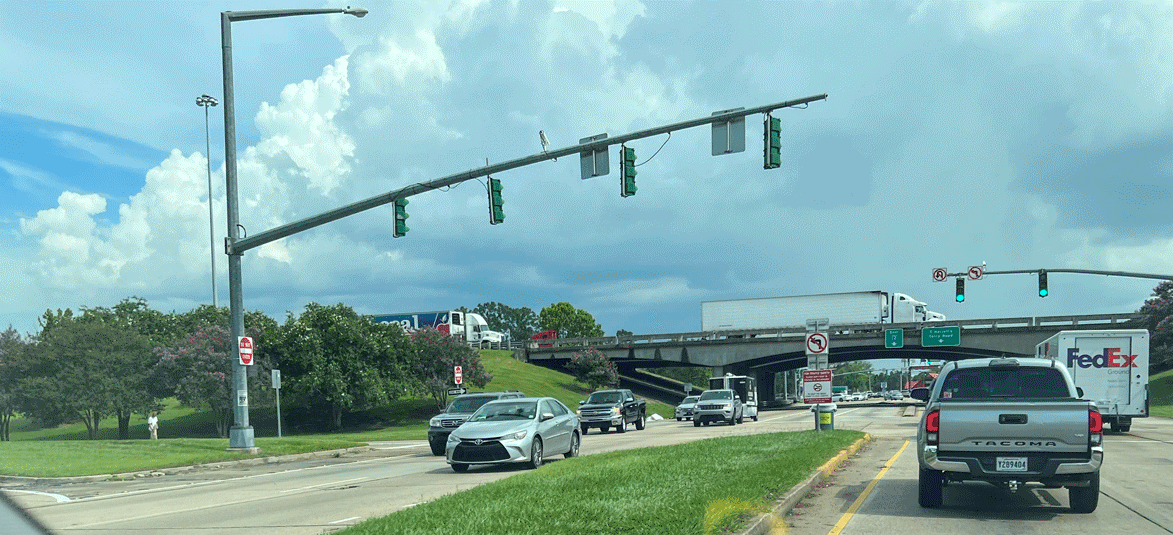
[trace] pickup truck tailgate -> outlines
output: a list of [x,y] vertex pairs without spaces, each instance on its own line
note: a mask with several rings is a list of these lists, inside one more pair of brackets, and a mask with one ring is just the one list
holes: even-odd
[[1040,401],[1026,402],[1019,400],[1015,403],[975,401],[942,401],[939,406],[940,422],[938,450],[943,454],[949,452],[995,453],[1003,452],[1026,453],[1069,453],[1076,454],[1089,452],[1088,404],[1082,401]]

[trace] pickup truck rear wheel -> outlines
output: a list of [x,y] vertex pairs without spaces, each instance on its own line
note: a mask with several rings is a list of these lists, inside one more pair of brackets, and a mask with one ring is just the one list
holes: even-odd
[[926,508],[935,508],[941,506],[943,499],[943,475],[941,471],[921,468],[919,472],[919,505]]
[[635,423],[636,430],[644,430],[646,423],[645,415],[641,412],[638,419]]
[[1071,508],[1075,513],[1091,513],[1097,508],[1098,504],[1100,476],[1098,472],[1093,475],[1087,487],[1073,487],[1069,488],[1069,500]]

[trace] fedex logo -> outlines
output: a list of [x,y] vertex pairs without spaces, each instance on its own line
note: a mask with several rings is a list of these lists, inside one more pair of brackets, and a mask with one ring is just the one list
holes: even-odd
[[1067,368],[1073,368],[1077,365],[1081,368],[1089,368],[1093,367],[1100,368],[1121,368],[1138,367],[1135,361],[1138,355],[1129,355],[1120,353],[1120,348],[1105,348],[1101,354],[1095,355],[1079,355],[1079,348],[1069,348],[1067,354]]

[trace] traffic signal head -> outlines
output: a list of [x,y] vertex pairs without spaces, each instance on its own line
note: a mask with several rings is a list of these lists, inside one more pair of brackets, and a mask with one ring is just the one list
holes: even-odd
[[395,200],[395,226],[393,232],[393,237],[397,238],[405,235],[409,229],[406,225],[406,220],[408,217],[406,210],[406,205],[410,202],[405,198]]
[[764,163],[764,169],[774,169],[780,167],[780,119],[770,117],[767,113],[765,124]]
[[964,278],[956,278],[956,286],[955,299],[957,303],[964,302],[965,298],[965,293],[964,286],[965,282]]
[[503,211],[503,202],[501,193],[502,187],[500,180],[489,177],[489,179],[490,223],[494,225],[504,222],[505,217]]
[[623,146],[621,148],[622,155],[621,192],[621,197],[634,196],[637,190],[635,179],[637,172],[635,168],[636,155],[634,149]]
[[1040,269],[1038,273],[1038,295],[1041,297],[1047,297],[1049,294],[1047,279],[1047,274],[1046,270]]

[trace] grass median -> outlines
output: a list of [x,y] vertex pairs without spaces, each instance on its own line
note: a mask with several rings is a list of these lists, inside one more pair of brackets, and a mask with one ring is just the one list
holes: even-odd
[[671,534],[692,535],[728,533],[768,509],[791,488],[864,434],[858,431],[838,430],[823,432],[811,431],[714,438],[671,446],[636,449],[558,460],[535,470],[450,495],[381,518],[369,520],[337,533],[348,535],[436,534],[471,533],[525,535],[616,533],[658,535]]

